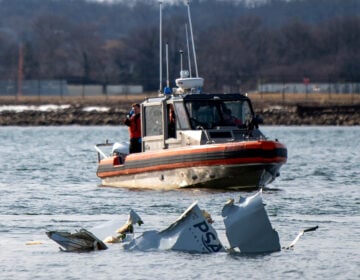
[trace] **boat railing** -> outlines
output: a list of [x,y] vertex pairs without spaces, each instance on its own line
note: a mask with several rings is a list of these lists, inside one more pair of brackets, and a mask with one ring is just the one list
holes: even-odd
[[100,147],[113,146],[114,144],[115,143],[111,143],[106,139],[105,143],[100,143],[95,145],[94,147],[97,152],[97,156],[98,160],[99,163],[102,158],[105,158],[110,157],[104,153],[100,148]]

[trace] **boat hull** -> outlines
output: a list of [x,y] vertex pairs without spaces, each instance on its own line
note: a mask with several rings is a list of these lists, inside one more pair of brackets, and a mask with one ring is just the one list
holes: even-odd
[[192,147],[132,154],[127,157],[124,164],[118,164],[116,157],[111,157],[100,161],[97,174],[102,180],[102,186],[148,189],[169,189],[188,188],[235,189],[254,189],[271,183],[279,174],[280,168],[287,160],[287,151],[285,146],[275,141],[246,141],[237,143],[211,144]]

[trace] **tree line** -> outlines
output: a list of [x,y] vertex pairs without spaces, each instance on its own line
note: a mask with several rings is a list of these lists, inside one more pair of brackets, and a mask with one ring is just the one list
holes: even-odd
[[[300,82],[305,78],[315,82],[360,82],[360,8],[355,0],[296,0],[292,1],[274,0],[248,7],[240,1],[196,0],[191,2],[193,25],[200,76],[205,78],[206,90],[223,90],[224,85],[233,90],[241,89],[245,90],[254,89],[259,82]],[[145,90],[157,90],[159,85],[159,13],[157,1],[137,0],[129,4],[120,1],[112,4],[88,2],[84,0],[61,1],[49,0],[32,0],[22,1],[2,0],[0,14],[0,80],[17,79],[19,72],[19,57],[23,58],[21,66],[23,79],[66,79],[69,83],[90,84],[142,84]],[[173,87],[172,81],[179,76],[180,66],[180,50],[184,51],[183,63],[187,69],[186,20],[186,7],[179,2],[164,5],[163,42],[168,42],[170,79]]]

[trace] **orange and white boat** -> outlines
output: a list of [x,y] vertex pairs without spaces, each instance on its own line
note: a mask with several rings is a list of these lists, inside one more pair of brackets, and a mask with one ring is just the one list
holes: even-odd
[[[97,174],[102,180],[103,185],[118,187],[162,189],[169,189],[189,187],[223,188],[256,188],[267,185],[279,175],[279,169],[287,161],[287,148],[278,141],[266,139],[257,126],[250,100],[246,96],[239,94],[187,94],[158,97],[146,100],[141,104],[142,122],[142,153],[129,154],[127,145],[115,144],[110,157],[105,155],[99,148],[105,144],[97,144],[99,160]],[[230,124],[222,118],[221,112],[230,108],[233,113],[233,118],[246,120],[243,124]],[[168,117],[170,108],[176,112],[175,134],[170,135],[169,122]]]
[[[180,78],[176,79],[177,88],[170,90],[169,84],[158,97],[146,99],[141,105],[142,152],[128,155],[128,145],[116,143],[97,144],[95,147],[98,153],[98,163],[97,176],[101,178],[103,185],[116,187],[158,189],[171,189],[195,187],[200,187],[218,189],[253,189],[266,186],[278,176],[280,168],[287,160],[287,147],[276,140],[269,140],[259,129],[260,120],[254,113],[250,99],[245,95],[241,94],[205,93],[201,92],[204,80],[199,77],[195,60],[196,77],[192,77],[191,72],[181,69]],[[106,155],[100,148],[110,145],[114,145],[110,155]],[[188,3],[188,12],[191,31],[190,7]],[[193,55],[196,58],[192,35]]]

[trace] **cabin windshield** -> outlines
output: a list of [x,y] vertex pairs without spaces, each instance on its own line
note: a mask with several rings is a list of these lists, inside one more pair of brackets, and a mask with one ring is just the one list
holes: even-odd
[[192,100],[185,103],[191,125],[192,129],[196,129],[201,127],[206,129],[210,129],[219,126],[235,126],[240,127],[245,124],[246,120],[252,117],[252,113],[251,108],[247,100],[230,100],[232,101],[224,100]]

